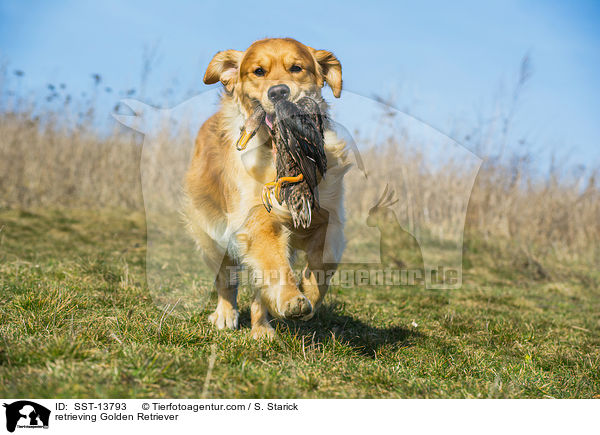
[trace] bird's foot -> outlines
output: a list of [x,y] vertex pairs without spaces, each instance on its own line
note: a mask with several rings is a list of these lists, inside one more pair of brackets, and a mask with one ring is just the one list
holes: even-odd
[[298,176],[286,177],[281,177],[275,181],[267,183],[263,188],[262,193],[262,200],[264,205],[268,212],[270,212],[272,208],[272,205],[270,197],[270,192],[274,190],[274,194],[275,198],[281,206],[282,202],[280,197],[281,187],[283,183],[297,183],[303,181],[303,174],[299,174]]
[[263,204],[269,214],[272,208],[272,205],[270,197],[271,190],[275,189],[276,183],[275,181],[267,183],[263,188],[262,193],[262,200]]

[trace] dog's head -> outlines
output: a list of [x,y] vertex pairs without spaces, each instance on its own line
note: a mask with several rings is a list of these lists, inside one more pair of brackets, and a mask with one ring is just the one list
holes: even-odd
[[259,103],[267,113],[274,113],[274,103],[280,99],[286,99],[295,102],[304,96],[320,97],[321,88],[327,83],[331,88],[335,97],[340,97],[342,86],[341,64],[331,52],[323,50],[316,50],[290,38],[284,39],[266,39],[255,42],[245,51],[228,50],[217,53],[208,65],[204,78],[205,84],[213,84],[220,80],[228,91],[249,115]]

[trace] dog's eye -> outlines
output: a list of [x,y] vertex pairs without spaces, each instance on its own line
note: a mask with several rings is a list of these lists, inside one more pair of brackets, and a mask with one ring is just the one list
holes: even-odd
[[254,69],[254,73],[255,75],[260,77],[264,76],[265,72],[261,67]]
[[294,65],[289,69],[291,70],[289,71],[294,73],[302,71],[302,67],[298,65]]

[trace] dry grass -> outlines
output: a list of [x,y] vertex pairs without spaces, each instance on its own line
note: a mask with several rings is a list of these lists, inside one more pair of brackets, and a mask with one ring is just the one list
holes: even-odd
[[[92,100],[89,107],[78,107],[79,117],[77,122],[72,121],[74,111],[67,100],[61,108],[29,105],[13,97],[0,105],[3,111],[0,118],[0,207],[9,208],[67,207],[74,208],[122,208],[142,211],[143,205],[140,177],[140,158],[146,171],[144,182],[165,201],[175,204],[179,195],[181,179],[188,161],[191,139],[190,135],[178,136],[169,131],[157,137],[152,148],[142,152],[142,136],[124,127],[115,125],[109,133],[98,133]],[[498,239],[534,257],[552,255],[557,258],[584,259],[597,264],[600,253],[600,191],[594,172],[570,177],[559,175],[567,172],[565,168],[555,168],[542,176],[531,170],[532,164],[522,156],[500,157],[487,150],[504,149],[505,135],[480,134],[483,139],[472,146],[484,159],[469,201],[466,231],[478,237]],[[445,216],[452,218],[453,197],[439,195],[438,185],[450,186],[458,192],[468,183],[462,173],[460,162],[452,162],[433,170],[429,169],[409,137],[383,144],[358,144],[367,166],[379,168],[373,176],[382,178],[401,172],[404,185],[397,190],[413,194],[412,201],[400,201],[400,212],[409,217],[409,223],[419,222],[424,226],[451,226],[451,222],[444,222]],[[381,193],[361,187],[362,180],[348,179],[348,190],[352,192],[352,201],[347,201],[351,212],[364,213]],[[490,125],[489,132],[499,131]]]
[[43,124],[38,120],[34,120],[27,114],[13,114],[5,114],[0,119],[0,185],[3,191],[0,203],[3,207],[76,207],[80,206],[142,208],[139,185],[139,163],[141,152],[140,144],[133,134],[115,134],[102,138],[84,126],[67,130],[54,124]]
[[[597,262],[600,257],[600,252],[597,247],[600,240],[600,191],[594,171],[590,176],[569,177],[559,175],[561,171],[556,169],[543,176],[536,175],[519,160],[513,159],[514,163],[501,162],[491,158],[484,158],[470,196],[465,227],[466,233],[489,240],[503,241],[536,256],[554,255],[558,258],[583,259]],[[431,221],[442,227],[450,227],[452,222],[445,222],[458,214],[453,197],[444,195],[446,191],[462,192],[468,184],[459,162],[451,162],[433,170],[425,161],[422,155],[411,150],[419,148],[405,143],[393,142],[380,146],[373,146],[362,154],[366,166],[378,168],[369,176],[380,180],[394,179],[399,181],[398,191],[413,195],[410,201],[402,199],[398,207],[399,217],[406,216],[406,221],[421,222],[422,227],[431,227]],[[358,211],[367,209],[381,193],[360,186],[365,183],[359,178],[350,178],[346,180],[353,201],[346,201],[349,209]],[[439,185],[450,187],[441,191]],[[426,209],[428,216],[422,216]]]

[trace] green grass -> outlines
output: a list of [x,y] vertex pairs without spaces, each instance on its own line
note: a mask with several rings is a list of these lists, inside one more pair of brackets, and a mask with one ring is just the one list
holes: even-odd
[[[242,330],[222,333],[211,328],[206,319],[212,305],[203,312],[171,317],[153,303],[145,281],[145,231],[143,215],[117,212],[55,211],[26,212],[6,209],[0,212],[0,397],[202,397],[207,397],[436,398],[571,397],[590,398],[600,394],[600,273],[583,264],[538,264],[491,243],[466,239],[464,288],[451,291],[427,291],[420,287],[332,288],[319,314],[309,322],[276,322],[279,340],[259,343],[249,337],[249,289],[240,293]],[[207,380],[211,356],[215,364]]]

